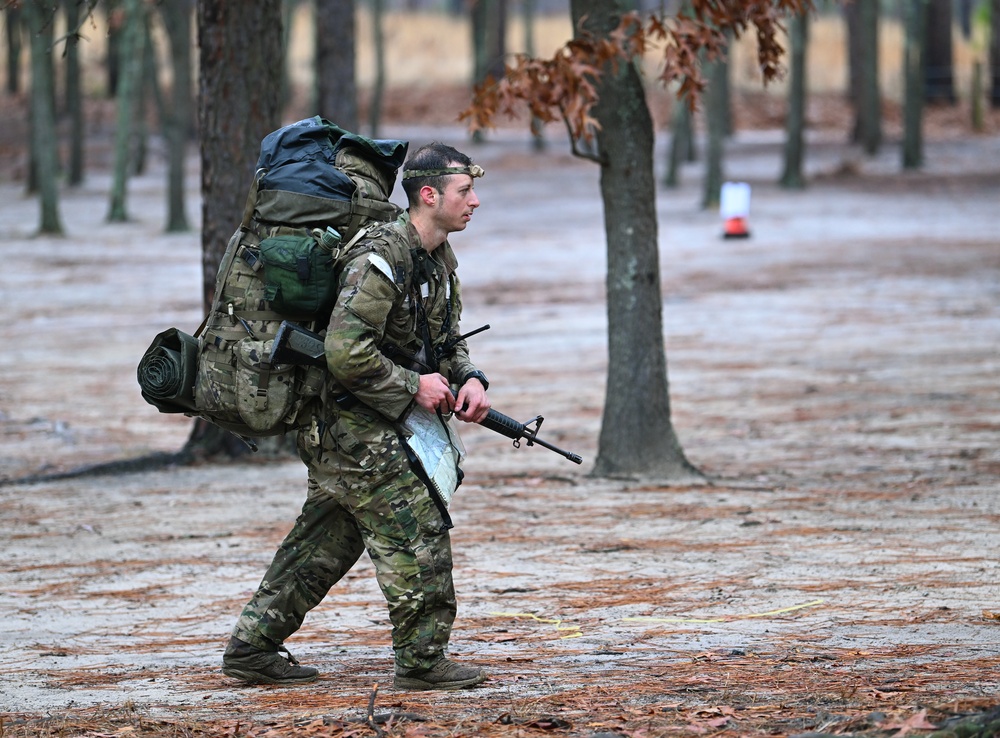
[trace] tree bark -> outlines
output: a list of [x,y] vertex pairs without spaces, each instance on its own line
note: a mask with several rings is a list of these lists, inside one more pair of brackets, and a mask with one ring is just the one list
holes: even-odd
[[357,100],[355,50],[355,0],[314,0],[315,18],[315,56],[316,108],[319,114],[347,130],[357,131],[359,123]]
[[[198,0],[198,34],[200,50],[200,90],[198,111],[202,166],[201,179],[202,199],[203,301],[206,312],[211,305],[218,268],[229,239],[240,221],[252,178],[262,138],[280,125],[279,98],[283,60],[280,0],[248,0],[238,4],[223,0]],[[247,53],[247,39],[254,39],[252,55]]]
[[862,64],[860,79],[859,99],[856,108],[858,124],[858,140],[866,154],[873,155],[878,152],[882,141],[880,98],[878,72],[878,15],[879,9],[878,0],[855,0],[859,6],[859,43],[861,48]]
[[145,36],[145,6],[142,0],[125,0],[123,25],[120,38],[120,51],[122,59],[118,80],[117,113],[117,125],[115,135],[113,178],[108,218],[108,222],[123,222],[128,219],[126,205],[127,181],[129,173],[131,136],[133,131],[134,109],[138,96],[143,66],[143,51]]
[[724,142],[728,126],[727,122],[728,108],[726,78],[728,74],[728,63],[726,59],[719,58],[705,63],[707,84],[704,96],[704,106],[707,132],[706,169],[703,185],[702,209],[707,209],[719,206],[723,181]]
[[69,157],[67,177],[67,183],[75,187],[84,181],[84,159],[85,117],[83,111],[83,98],[81,84],[81,68],[79,58],[79,37],[77,33],[81,23],[78,0],[65,0],[64,5],[67,24],[67,33],[65,57],[65,105],[70,121],[69,144]]
[[382,108],[385,86],[385,41],[383,21],[384,0],[371,0],[371,8],[373,36],[372,38],[375,61],[375,72],[369,106],[368,115],[370,134],[371,138],[378,138],[381,120]]
[[671,137],[668,152],[667,168],[664,179],[664,186],[672,188],[680,186],[680,171],[683,163],[693,161],[695,157],[695,146],[693,126],[693,117],[687,95],[681,98],[672,99],[671,120]]
[[[240,221],[252,180],[262,138],[279,126],[284,61],[281,0],[246,0],[236,3],[226,0],[197,0],[200,89],[198,111],[201,151],[203,285],[202,296],[205,312],[211,306],[218,269],[228,241]],[[203,421],[197,420],[184,450],[197,458],[243,455],[248,450],[235,436]],[[268,439],[268,448],[277,448],[282,442],[282,437]],[[247,55],[247,39],[254,39],[253,53]]]
[[991,0],[990,9],[990,52],[989,56],[991,88],[990,100],[992,108],[1000,108],[1000,0]]
[[926,102],[953,105],[956,101],[954,85],[952,29],[952,0],[929,0],[926,11],[927,19],[925,27],[924,68],[925,89],[924,94]]
[[121,0],[104,0],[103,4],[108,30],[106,48],[106,95],[110,98],[116,98],[120,71],[120,48],[121,28],[117,23],[118,11],[121,6]]
[[928,0],[905,0],[903,8],[905,28],[904,63],[904,92],[902,165],[905,170],[919,168],[923,163],[923,149],[922,122],[925,86],[923,47],[926,37],[926,25],[928,21]]
[[[675,481],[692,481],[703,477],[686,459],[672,425],[664,348],[653,165],[653,127],[640,75],[633,64],[619,64],[617,70],[607,66],[598,84],[600,99],[593,113],[601,126],[597,138],[601,167],[600,186],[604,206],[608,261],[607,290],[609,333],[609,362],[605,404],[594,475],[602,476],[629,475]],[[607,36],[617,26],[622,13],[630,9],[624,0],[571,0],[574,28],[582,27],[599,36]]]
[[[523,0],[522,13],[524,28],[524,43],[525,53],[530,57],[535,57],[535,30],[536,0]],[[534,150],[541,151],[545,149],[546,143],[544,135],[544,123],[536,116],[532,116],[531,124],[532,144]]]
[[856,0],[842,4],[846,32],[848,67],[848,92],[847,97],[855,114],[853,127],[850,133],[850,141],[857,143],[860,139],[859,118],[857,112],[861,96],[861,80],[863,65],[863,53],[860,41],[860,17],[859,4]]
[[790,22],[790,70],[788,98],[788,110],[786,118],[786,138],[784,152],[784,169],[780,181],[781,186],[787,189],[802,189],[805,185],[803,170],[805,145],[804,138],[806,123],[805,119],[806,99],[806,52],[808,40],[808,13],[794,15]]
[[506,36],[506,0],[477,0],[472,6],[473,47],[474,57],[474,84],[480,84],[489,76],[499,80],[505,72]]
[[6,88],[9,95],[19,94],[20,88],[22,37],[22,12],[20,7],[8,4],[6,8],[7,71]]
[[[499,80],[505,72],[506,0],[476,0],[471,5],[471,21],[473,45],[473,86],[481,85],[489,77]],[[474,142],[482,142],[484,135],[483,131],[476,130],[473,135]]]
[[191,25],[193,5],[189,0],[169,2],[158,5],[166,31],[170,52],[173,82],[170,92],[170,102],[161,107],[160,118],[167,147],[168,175],[167,215],[166,232],[184,232],[190,228],[186,212],[185,164],[188,132],[191,128],[192,90]]
[[63,230],[59,214],[58,177],[58,163],[53,90],[54,86],[52,59],[53,23],[57,3],[37,1],[23,4],[26,24],[30,36],[31,90],[31,143],[33,171],[40,199],[40,211],[39,232],[47,234],[62,234]]

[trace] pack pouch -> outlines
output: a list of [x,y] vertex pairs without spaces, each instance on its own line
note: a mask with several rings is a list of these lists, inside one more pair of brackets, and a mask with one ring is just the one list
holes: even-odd
[[332,309],[337,287],[334,277],[334,259],[331,250],[325,247],[311,234],[299,235],[288,234],[269,237],[262,240],[259,245],[260,258],[263,264],[263,276],[265,284],[264,297],[278,313],[294,315],[319,315]]
[[275,365],[271,363],[270,356],[273,339],[263,341],[247,337],[239,341],[235,348],[236,364],[236,404],[238,412],[248,427],[255,431],[267,431],[279,425],[292,411],[297,395],[295,384],[295,367],[291,365]]

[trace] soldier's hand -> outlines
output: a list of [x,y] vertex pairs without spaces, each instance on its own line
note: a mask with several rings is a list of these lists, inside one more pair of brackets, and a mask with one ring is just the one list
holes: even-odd
[[455,405],[455,398],[450,389],[447,379],[439,373],[420,375],[419,387],[414,399],[418,405],[432,412],[440,410],[443,414],[453,412]]
[[479,423],[485,418],[491,407],[491,403],[481,382],[475,378],[471,378],[460,388],[455,406],[455,413],[458,418],[466,422]]

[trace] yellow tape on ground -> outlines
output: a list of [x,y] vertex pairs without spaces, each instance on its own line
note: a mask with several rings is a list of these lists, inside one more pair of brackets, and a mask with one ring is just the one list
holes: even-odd
[[555,624],[555,631],[573,631],[559,637],[561,639],[567,639],[571,638],[582,637],[579,626],[562,626],[562,619],[554,619],[542,618],[536,615],[529,613],[491,612],[490,615],[499,617],[522,618],[526,618],[531,619],[537,622],[548,624]]
[[663,618],[655,617],[629,617],[623,618],[624,621],[641,622],[680,623],[717,623],[737,620],[769,617],[817,606],[823,603],[824,599],[818,599],[803,604],[759,613],[751,613],[703,619],[693,618],[667,617]]

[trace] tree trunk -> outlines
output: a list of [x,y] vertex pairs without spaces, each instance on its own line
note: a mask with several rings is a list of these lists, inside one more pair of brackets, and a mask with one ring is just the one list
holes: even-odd
[[[279,99],[283,60],[280,0],[248,0],[238,4],[223,0],[198,0],[198,34],[200,50],[200,89],[198,113],[201,136],[202,192],[203,302],[206,312],[211,305],[218,268],[229,239],[240,221],[254,171],[262,138],[280,125]],[[246,39],[254,39],[254,53],[246,54]]]
[[704,105],[707,133],[706,171],[703,184],[702,208],[707,209],[719,206],[723,181],[724,144],[727,128],[727,114],[728,106],[725,79],[728,75],[728,63],[726,59],[719,58],[705,63],[707,84],[704,96]]
[[133,131],[134,109],[138,96],[143,66],[143,51],[145,36],[145,5],[143,0],[125,0],[123,25],[120,34],[120,52],[122,56],[118,80],[117,121],[115,137],[113,177],[108,222],[124,222],[128,219],[126,204],[127,181],[129,173],[131,136]]
[[499,80],[505,72],[506,36],[506,0],[477,0],[472,6],[473,45],[474,59],[474,84],[480,84],[489,76]]
[[808,13],[794,15],[790,22],[790,72],[788,96],[788,110],[786,118],[786,139],[784,153],[784,169],[780,182],[781,186],[788,189],[801,189],[806,185],[803,174],[806,96],[806,51],[808,40]]
[[904,5],[905,40],[904,53],[904,75],[905,87],[904,92],[902,165],[905,170],[919,168],[923,163],[923,151],[922,122],[925,86],[923,46],[926,37],[926,25],[928,21],[928,0],[905,0]]
[[931,103],[955,104],[956,98],[954,86],[952,28],[952,0],[929,0],[926,12],[924,60],[925,88],[924,93],[926,102]]
[[315,18],[315,56],[316,108],[319,114],[347,130],[357,131],[359,123],[357,101],[355,58],[355,0],[314,0]]
[[384,9],[384,0],[371,0],[371,16],[373,35],[372,39],[375,64],[375,71],[368,114],[370,134],[371,138],[378,138],[380,125],[385,85],[385,42],[383,21]]
[[[506,0],[476,0],[471,6],[471,21],[473,45],[473,86],[481,85],[489,77],[499,80],[505,72]],[[483,140],[484,133],[478,129],[473,135],[473,140],[478,142]]]
[[[523,0],[522,13],[524,28],[524,44],[525,52],[530,58],[535,58],[535,30],[536,0]],[[532,145],[534,150],[541,151],[545,149],[544,124],[537,116],[533,116],[531,122]]]
[[848,89],[847,98],[854,113],[854,119],[849,140],[853,143],[858,143],[860,139],[860,118],[858,114],[858,110],[861,98],[861,81],[863,65],[863,52],[860,40],[860,10],[858,1],[851,1],[842,4],[846,31],[848,66]]
[[22,38],[22,12],[19,6],[7,4],[6,11],[7,68],[7,75],[6,88],[9,95],[16,95],[20,90],[20,85]]
[[121,57],[119,49],[122,29],[116,19],[120,17],[118,12],[121,6],[121,0],[104,0],[103,4],[108,31],[106,45],[107,56],[106,61],[106,79],[107,88],[106,93],[109,98],[115,98],[117,94],[120,69],[120,61]]
[[881,116],[878,71],[878,0],[855,0],[859,6],[859,43],[861,47],[862,65],[860,80],[859,100],[856,109],[858,124],[859,142],[866,153],[870,155],[876,154],[881,144]]
[[143,7],[142,60],[138,89],[135,96],[135,108],[133,112],[133,152],[131,173],[134,177],[145,173],[148,161],[148,147],[149,132],[146,112],[148,107],[148,97],[151,92],[155,101],[157,97],[162,98],[153,43],[151,9]]
[[695,148],[693,124],[693,117],[687,95],[681,98],[672,99],[671,120],[671,137],[668,152],[668,159],[664,185],[671,188],[678,187],[680,183],[680,170],[683,163],[693,161],[695,157]]
[[67,24],[67,33],[65,57],[65,106],[70,119],[68,176],[67,180],[70,185],[75,186],[81,184],[84,178],[84,161],[85,119],[83,111],[83,99],[81,85],[81,68],[79,58],[79,37],[77,33],[81,23],[78,0],[65,0],[64,5]]
[[190,228],[186,213],[185,174],[187,135],[191,127],[192,90],[191,31],[192,7],[190,1],[163,3],[158,6],[164,24],[169,45],[173,82],[170,92],[170,103],[162,106],[159,114],[167,147],[168,175],[168,209],[166,231],[171,232],[184,232]]
[[[281,0],[246,0],[238,4],[227,0],[198,0],[197,7],[200,70],[200,89],[198,111],[201,151],[203,286],[202,295],[205,312],[210,308],[219,265],[229,239],[241,219],[248,191],[251,184],[262,138],[280,125],[280,104],[284,63]],[[242,455],[247,449],[235,436],[198,419],[184,449],[197,457]],[[253,54],[246,54],[247,39],[254,39]],[[274,446],[282,441],[279,437],[268,442]]]
[[[677,481],[691,481],[702,477],[686,459],[672,426],[664,349],[653,164],[653,127],[640,75],[633,64],[620,64],[616,71],[608,66],[598,84],[600,100],[593,112],[602,127],[596,136],[601,160],[601,190],[604,206],[608,261],[607,292],[609,332],[609,363],[605,404],[594,475],[600,476],[631,475]],[[622,0],[571,0],[574,28],[582,27],[604,38],[617,26],[622,13],[629,9]]]
[[56,10],[57,3],[37,1],[23,4],[26,24],[30,36],[31,62],[31,126],[34,175],[40,198],[40,217],[39,232],[49,234],[61,234],[63,231],[59,214],[57,145],[53,99],[54,81],[52,72],[53,20]]
[[991,107],[1000,109],[1000,0],[991,0],[990,9],[990,73]]

